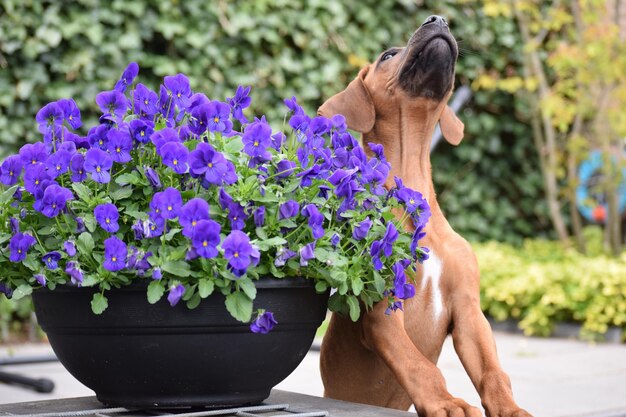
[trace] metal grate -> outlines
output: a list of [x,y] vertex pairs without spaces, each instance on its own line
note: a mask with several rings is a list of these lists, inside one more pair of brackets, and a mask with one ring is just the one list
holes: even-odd
[[86,410],[32,414],[15,414],[16,417],[139,417],[162,416],[187,417],[211,417],[215,416],[224,417],[329,417],[329,413],[325,411],[303,411],[291,409],[289,404],[277,404],[275,405],[267,405],[243,407],[227,409],[186,412],[155,410],[132,410],[124,408],[106,408]]

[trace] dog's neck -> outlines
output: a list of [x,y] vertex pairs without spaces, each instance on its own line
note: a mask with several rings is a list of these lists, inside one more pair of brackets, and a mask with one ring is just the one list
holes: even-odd
[[[387,188],[395,187],[394,176],[401,178],[405,186],[420,192],[429,203],[432,214],[430,225],[434,226],[439,223],[447,224],[437,202],[432,177],[430,156],[431,140],[445,102],[434,110],[423,106],[408,109],[400,107],[395,113],[394,117],[385,118],[377,121],[372,131],[362,135],[362,139],[366,149],[370,153],[367,143],[371,142],[383,144],[386,158],[391,165],[391,169],[385,184]],[[398,132],[397,126],[401,126],[400,137],[396,137],[392,132]]]

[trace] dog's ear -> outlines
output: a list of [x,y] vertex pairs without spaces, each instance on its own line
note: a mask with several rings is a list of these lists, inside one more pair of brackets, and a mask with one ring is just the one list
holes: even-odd
[[335,115],[342,114],[346,119],[347,126],[352,129],[362,133],[366,133],[372,130],[375,120],[375,108],[371,97],[363,81],[369,67],[366,67],[361,70],[356,78],[341,92],[336,94],[328,99],[318,110],[318,115],[330,118]]
[[450,107],[446,105],[443,111],[439,121],[442,133],[445,139],[451,144],[456,146],[460,143],[463,138],[464,133],[464,125],[462,121],[458,118],[454,112]]

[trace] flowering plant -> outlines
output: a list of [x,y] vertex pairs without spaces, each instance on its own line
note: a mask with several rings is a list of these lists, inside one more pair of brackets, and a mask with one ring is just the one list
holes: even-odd
[[[158,93],[135,81],[139,66],[131,62],[112,91],[101,91],[95,99],[103,115],[84,137],[75,131],[81,127],[81,113],[71,98],[46,104],[35,116],[44,141],[23,146],[18,153],[5,159],[0,168],[0,182],[5,186],[0,198],[0,291],[17,299],[31,293],[33,288],[66,285],[99,287],[92,300],[92,309],[97,315],[107,308],[106,290],[139,281],[146,282],[148,302],[155,303],[165,295],[172,306],[183,300],[192,309],[213,292],[223,293],[227,310],[239,321],[250,322],[253,332],[267,332],[277,323],[270,311],[252,310],[256,291],[254,282],[265,275],[285,279],[299,275],[314,281],[317,292],[336,289],[329,301],[329,307],[358,319],[362,309],[386,298],[390,311],[401,308],[403,299],[414,296],[410,265],[427,257],[427,250],[418,245],[430,212],[421,194],[405,187],[399,179],[390,191],[382,186],[390,170],[381,145],[369,144],[371,158],[347,130],[344,117],[308,117],[294,98],[287,100],[289,133],[274,131],[263,116],[249,121],[243,112],[250,104],[250,88],[238,87],[235,96],[222,103],[192,91],[185,75],[166,76]],[[417,230],[411,235],[399,227],[411,218]],[[399,220],[391,211],[400,209],[404,216]]]

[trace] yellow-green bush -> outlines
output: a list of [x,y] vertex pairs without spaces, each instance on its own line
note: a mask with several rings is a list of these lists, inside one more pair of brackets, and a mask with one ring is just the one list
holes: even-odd
[[585,256],[572,249],[565,249],[557,242],[542,240],[527,240],[521,248],[493,242],[473,245],[481,268],[481,294],[483,311],[497,320],[515,319],[527,335],[549,335],[557,322],[574,322],[582,324],[583,331],[588,336],[605,333],[611,325],[626,329],[626,251],[619,259],[596,252]]

